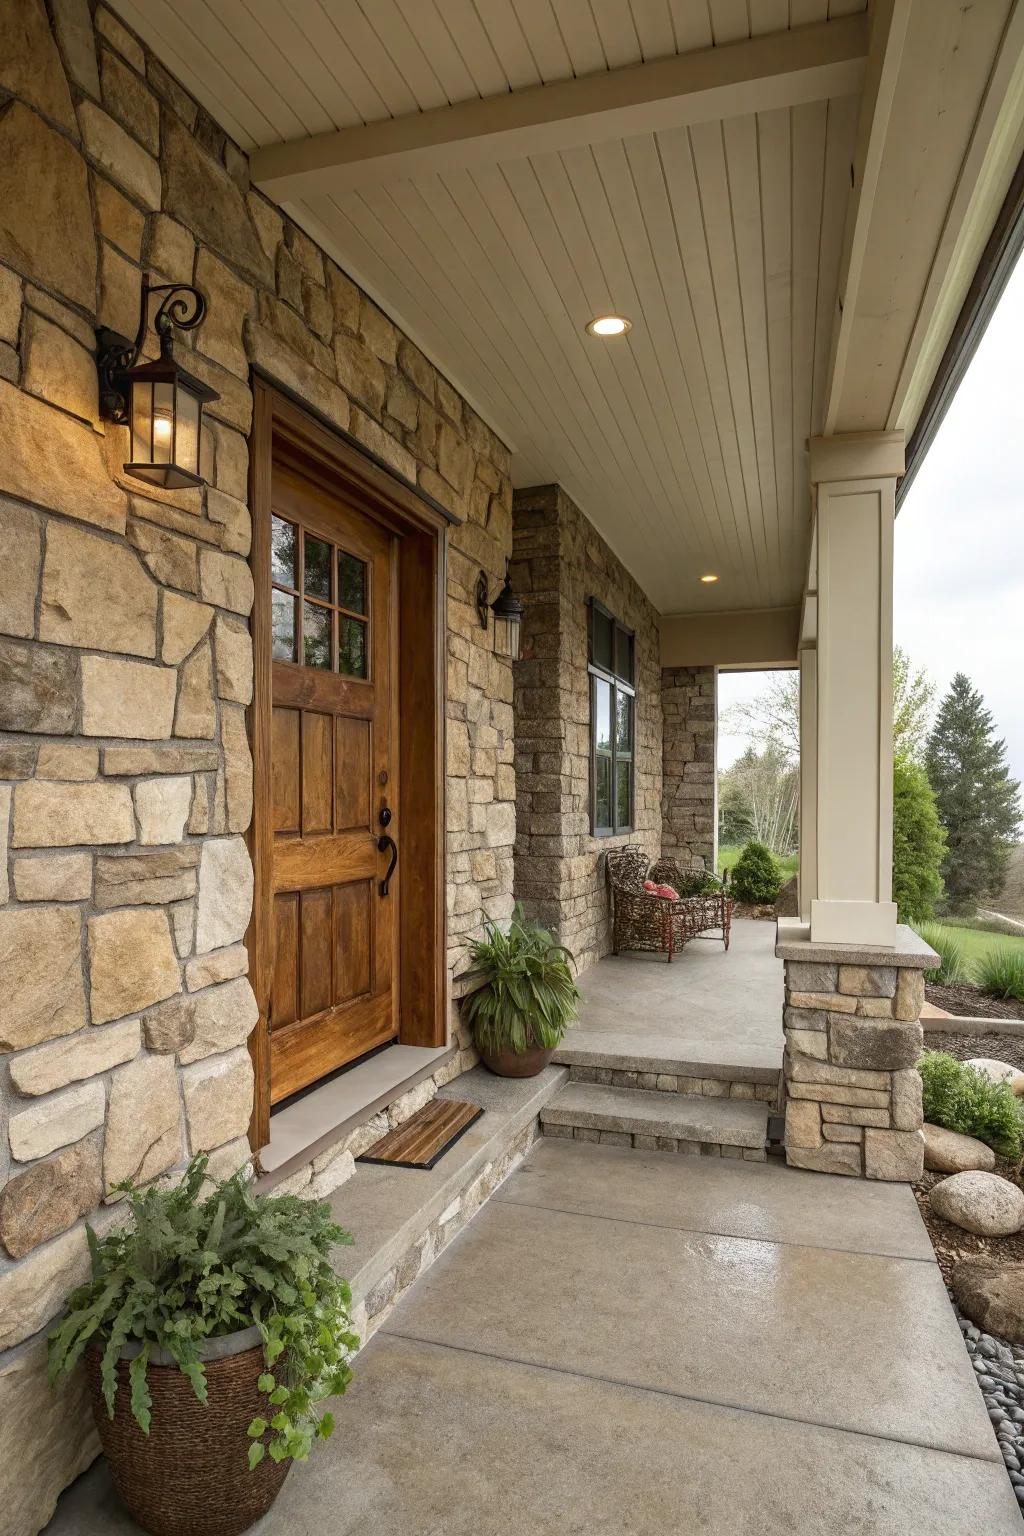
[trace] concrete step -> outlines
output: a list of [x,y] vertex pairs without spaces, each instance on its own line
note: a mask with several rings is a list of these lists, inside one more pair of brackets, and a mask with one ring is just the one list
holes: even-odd
[[544,1134],[636,1146],[643,1150],[678,1150],[765,1160],[769,1106],[755,1101],[717,1097],[701,1097],[570,1081],[539,1110]]
[[480,1104],[486,1111],[430,1170],[357,1162],[355,1174],[328,1197],[334,1218],[354,1236],[354,1243],[335,1250],[336,1268],[349,1279],[354,1303],[368,1312],[357,1328],[366,1338],[398,1295],[449,1241],[508,1172],[507,1164],[524,1153],[534,1132],[541,1106],[568,1081],[567,1068],[549,1066],[539,1076],[525,1079],[497,1078],[479,1066],[438,1090],[438,1097],[460,1099]]

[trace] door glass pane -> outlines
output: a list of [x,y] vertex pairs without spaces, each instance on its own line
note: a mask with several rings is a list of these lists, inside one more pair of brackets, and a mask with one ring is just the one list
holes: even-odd
[[295,612],[295,599],[291,596],[275,589],[272,593],[272,656],[274,660],[296,661],[295,637],[296,633]]
[[366,564],[356,557],[338,550],[338,602],[340,606],[359,614],[366,614]]
[[367,672],[366,637],[366,624],[360,621],[342,616],[339,619],[339,664],[338,669],[342,674],[365,679]]
[[631,761],[616,761],[616,824],[619,829],[631,826],[630,788],[631,770]]
[[295,526],[274,515],[272,519],[272,579],[275,583],[295,588]]
[[611,619],[595,607],[592,611],[592,659],[594,663],[611,671],[613,659],[613,624]]
[[315,538],[307,532],[304,538],[304,589],[307,594],[330,600],[330,564],[331,546],[325,541]]
[[611,828],[611,771],[612,765],[610,757],[598,756],[595,761],[595,830]]
[[616,745],[617,751],[630,752],[632,747],[632,737],[633,699],[629,695],[617,690],[616,695]]
[[331,637],[330,610],[309,602],[303,602],[303,658],[305,666],[330,669],[331,665]]
[[618,676],[628,682],[633,683],[633,637],[622,630],[617,628],[615,632],[615,640],[616,654],[614,670]]
[[612,707],[611,702],[612,692],[611,685],[602,679],[593,678],[593,720],[592,724],[595,747],[598,752],[610,752],[612,744]]

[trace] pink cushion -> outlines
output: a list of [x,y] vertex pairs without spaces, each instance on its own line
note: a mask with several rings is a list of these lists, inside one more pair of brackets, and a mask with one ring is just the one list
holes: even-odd
[[644,890],[649,893],[656,894],[658,889],[654,881],[647,878],[644,882]]
[[679,899],[678,892],[672,886],[665,884],[661,884],[656,887],[656,894],[660,897],[675,901]]

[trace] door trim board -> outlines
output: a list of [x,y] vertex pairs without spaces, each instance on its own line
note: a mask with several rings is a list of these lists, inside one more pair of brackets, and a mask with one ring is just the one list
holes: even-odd
[[259,1020],[248,1040],[256,1077],[250,1143],[255,1152],[270,1142],[270,1047],[268,1014],[273,964],[273,934],[270,883],[272,860],[269,802],[271,764],[270,517],[274,460],[292,463],[400,536],[398,617],[399,779],[403,893],[399,915],[399,1044],[436,1051],[446,1046],[445,813],[445,675],[447,518],[381,467],[356,446],[258,375],[253,378],[254,412],[250,446],[250,506],[253,520],[251,566],[256,591],[251,621],[254,655],[254,698],[248,714],[254,773],[254,810],[248,839],[255,875],[253,912],[246,938]]

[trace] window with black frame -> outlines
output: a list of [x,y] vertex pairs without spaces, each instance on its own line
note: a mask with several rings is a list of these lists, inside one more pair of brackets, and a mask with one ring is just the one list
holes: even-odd
[[590,679],[591,797],[591,829],[594,836],[609,836],[633,830],[635,796],[634,773],[635,717],[635,648],[633,631],[623,625],[593,597],[589,604],[588,668]]

